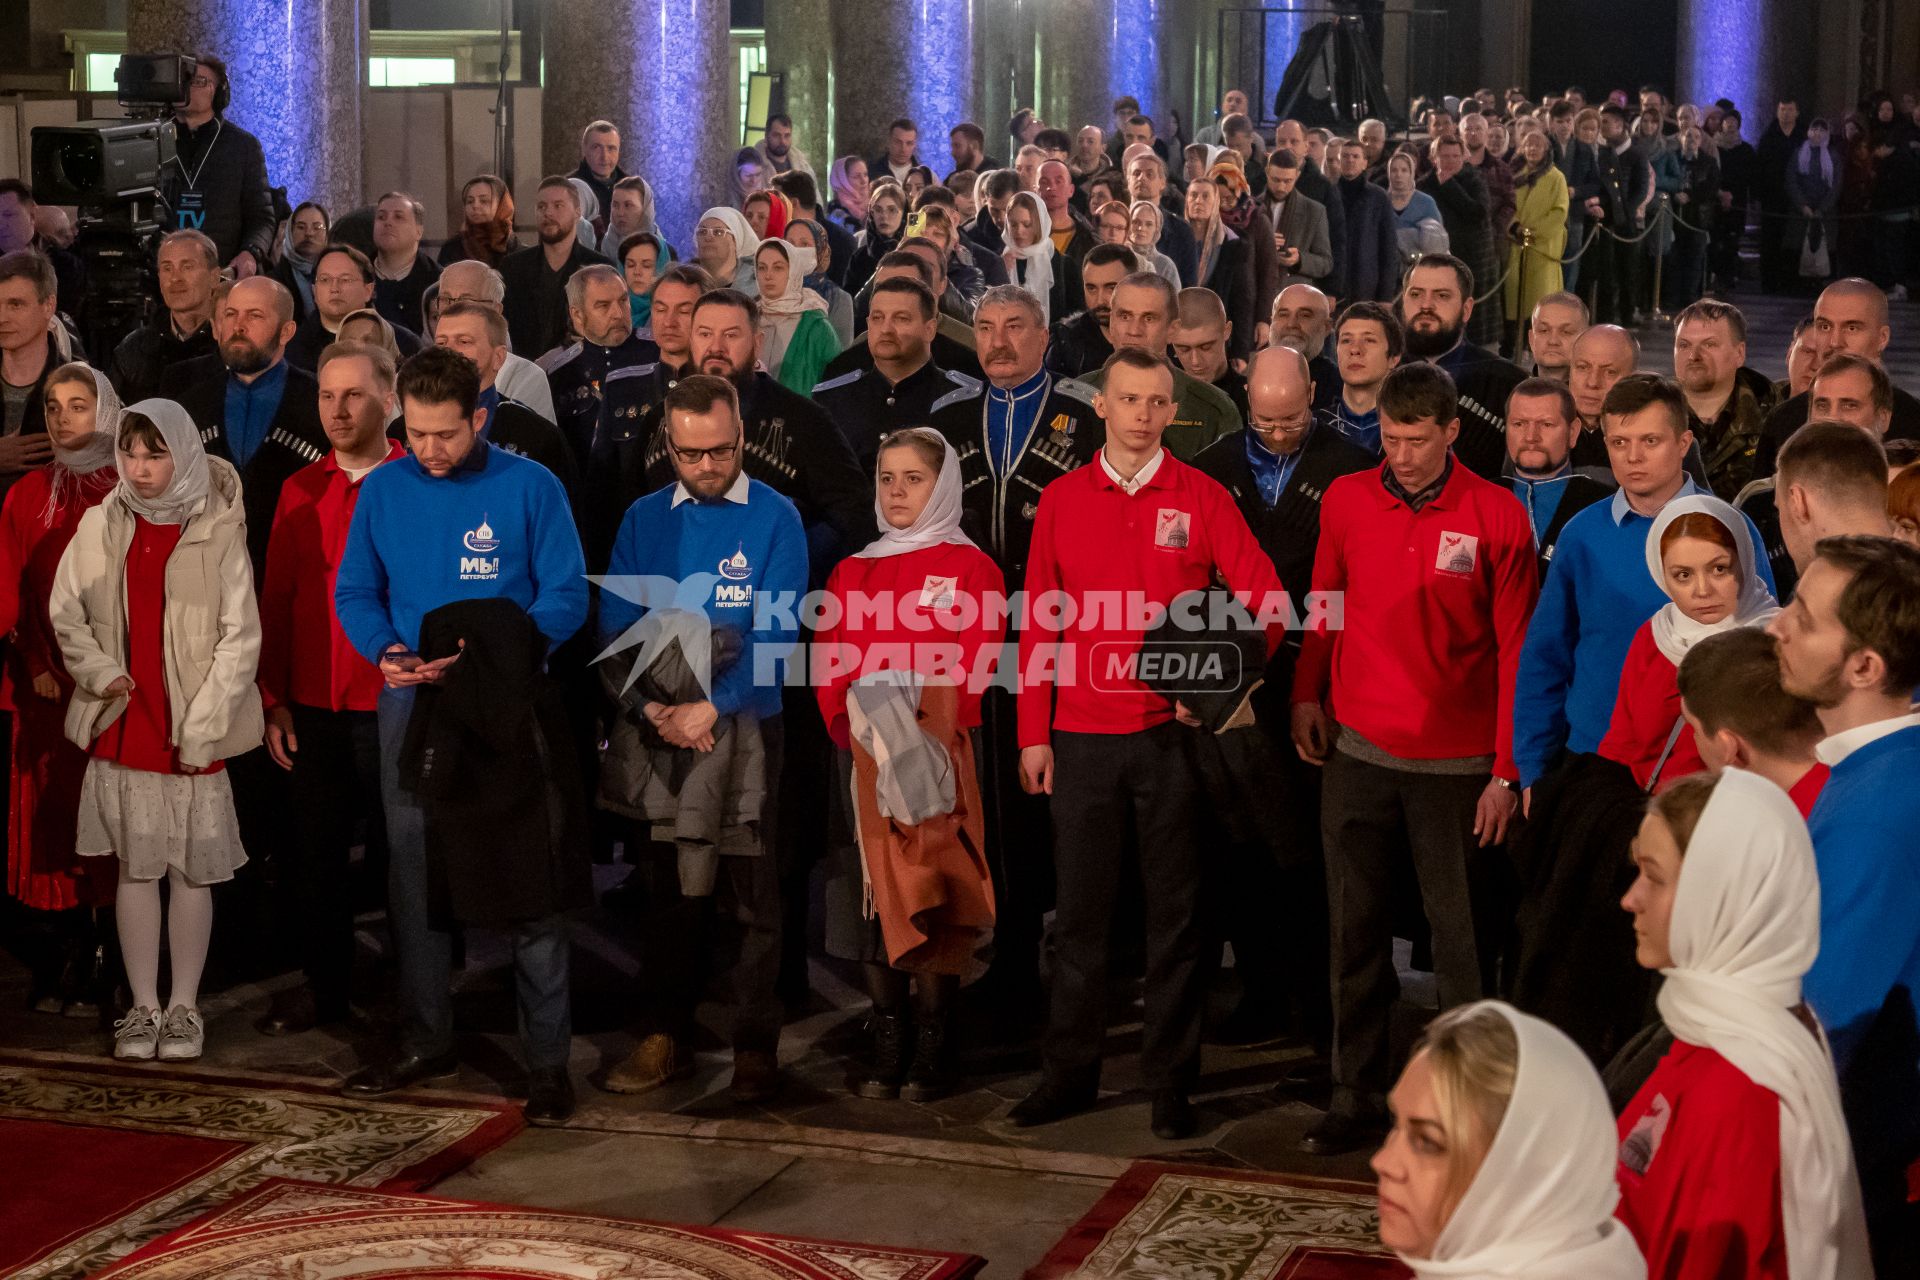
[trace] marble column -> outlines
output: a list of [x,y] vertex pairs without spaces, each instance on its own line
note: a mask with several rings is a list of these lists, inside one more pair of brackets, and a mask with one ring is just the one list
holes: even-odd
[[1826,16],[1818,7],[1787,0],[1680,0],[1675,99],[1705,104],[1725,95],[1742,109],[1750,136],[1758,137],[1774,114],[1775,103],[1782,94],[1801,97],[1803,120],[1820,112],[1813,98],[1816,60],[1824,42],[1817,38],[1816,18]]
[[[1167,107],[1186,110],[1186,103],[1169,101],[1163,59],[1185,55],[1187,50],[1171,48],[1172,10],[1183,7],[1178,0],[1046,0],[1039,15],[1039,106],[1043,117],[1071,132],[1084,124],[1096,124],[1110,133],[1115,127],[1111,103],[1122,94],[1138,98],[1144,113],[1155,118],[1164,133],[1168,125]],[[1188,133],[1195,126],[1187,119]]]
[[571,173],[578,167],[580,130],[595,118],[610,119],[622,136],[621,169],[647,178],[656,193],[658,225],[685,258],[692,250],[694,226],[702,209],[729,201],[728,175],[739,140],[738,74],[730,59],[728,0],[549,0],[544,7],[543,40],[545,71],[542,104],[544,169],[549,173]]
[[785,111],[794,121],[795,145],[808,155],[824,191],[830,165],[836,157],[832,93],[835,70],[830,0],[767,0],[765,11],[765,37],[769,70],[783,76]]
[[129,49],[214,54],[227,61],[233,94],[225,117],[259,137],[271,185],[286,187],[290,205],[316,199],[336,215],[363,205],[363,90],[367,50],[367,12],[364,0],[305,0],[297,5],[274,0],[128,0]]
[[[833,60],[833,105],[838,151],[871,157],[884,152],[890,121],[904,115],[917,125],[919,158],[940,176],[950,168],[948,133],[955,124],[973,118],[974,3],[967,0],[832,0]],[[981,121],[993,150],[996,131],[990,122]]]

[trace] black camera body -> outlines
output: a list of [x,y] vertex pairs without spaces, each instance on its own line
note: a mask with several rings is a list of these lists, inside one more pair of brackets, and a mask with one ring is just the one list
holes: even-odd
[[68,126],[40,126],[33,129],[31,142],[32,182],[37,199],[47,203],[87,206],[128,200],[158,189],[162,169],[175,159],[175,131],[171,120],[95,120]]

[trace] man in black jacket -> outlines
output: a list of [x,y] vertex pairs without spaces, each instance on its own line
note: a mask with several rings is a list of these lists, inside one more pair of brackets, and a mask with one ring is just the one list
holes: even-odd
[[[1318,770],[1301,761],[1288,740],[1290,694],[1300,632],[1292,630],[1268,662],[1264,685],[1254,693],[1255,727],[1226,735],[1239,743],[1214,742],[1201,759],[1209,794],[1228,798],[1213,809],[1225,817],[1215,845],[1222,851],[1208,895],[1233,947],[1241,997],[1236,1009],[1209,1037],[1216,1043],[1250,1045],[1268,1042],[1290,1029],[1316,1048],[1316,1058],[1290,1068],[1287,1079],[1294,1085],[1326,1078],[1331,1022],[1328,938],[1325,882],[1320,834]],[[1192,463],[1229,491],[1300,615],[1317,547],[1322,498],[1335,478],[1377,466],[1374,456],[1313,412],[1315,392],[1306,360],[1290,347],[1272,346],[1256,352],[1247,370],[1248,427],[1211,443]]]
[[171,227],[203,231],[214,241],[221,261],[231,266],[238,279],[266,270],[276,223],[263,152],[258,138],[223,118],[231,93],[225,61],[205,54],[198,56],[187,98],[176,113],[176,159],[162,171],[159,185]]
[[582,179],[596,195],[603,218],[609,214],[612,204],[612,192],[615,186],[628,175],[619,166],[623,140],[616,126],[605,119],[596,119],[588,124],[582,132],[580,148],[581,160],[573,176]]
[[440,266],[420,250],[424,229],[424,210],[420,204],[404,192],[392,191],[382,195],[375,206],[373,235],[377,253],[374,262],[376,276],[373,306],[391,324],[424,333],[426,327],[422,303],[428,288],[439,278]]
[[577,241],[577,228],[581,213],[578,195],[567,178],[555,175],[544,179],[539,186],[536,209],[539,243],[506,255],[499,268],[507,288],[504,309],[515,352],[532,359],[566,343],[569,318],[565,285],[574,272],[590,264],[610,265],[605,258]]
[[162,239],[157,254],[157,279],[165,310],[123,338],[113,353],[108,375],[125,404],[157,395],[164,372],[172,365],[217,354],[218,346],[211,327],[215,286],[220,280],[216,245],[204,233],[188,230],[171,232]]
[[549,381],[557,422],[579,468],[586,469],[602,412],[604,379],[614,369],[657,361],[661,350],[651,341],[638,335],[632,327],[628,289],[618,270],[595,263],[582,268],[569,279],[565,288],[572,327],[581,340],[547,353],[537,362]]
[[[315,310],[298,323],[294,337],[287,345],[287,359],[295,366],[311,373],[316,369],[319,352],[334,341],[345,318],[355,311],[372,308],[376,279],[371,260],[358,249],[346,244],[332,244],[323,249],[315,260],[314,281]],[[412,328],[390,322],[402,361],[427,345]]]
[[1090,250],[1081,270],[1085,309],[1053,323],[1045,362],[1048,369],[1064,378],[1077,378],[1101,367],[1114,350],[1108,334],[1113,296],[1121,281],[1141,268],[1137,256],[1125,245],[1101,244]]
[[890,277],[874,285],[869,304],[865,341],[873,364],[823,381],[812,389],[811,399],[828,413],[848,443],[864,475],[873,475],[879,441],[894,430],[929,423],[933,403],[957,391],[975,392],[980,385],[974,379],[942,369],[932,360],[930,347],[938,325],[932,292],[912,277]]
[[[1885,293],[1866,279],[1851,277],[1830,283],[1816,300],[1814,316],[1806,337],[1822,349],[1816,368],[1823,367],[1831,356],[1849,354],[1880,363],[1891,340],[1890,314]],[[1789,437],[1809,420],[1814,390],[1809,390],[1785,400],[1774,408],[1765,421],[1754,457],[1753,475],[1757,480],[1773,475],[1778,452]],[[1886,439],[1920,439],[1920,399],[1894,386]]]
[[231,462],[241,475],[249,551],[256,583],[263,577],[269,536],[282,485],[294,472],[326,455],[332,448],[319,421],[317,383],[312,375],[290,364],[285,349],[294,332],[291,295],[277,281],[263,276],[235,283],[222,307],[220,354],[171,367],[163,376],[160,394],[179,403],[199,427],[206,452]]
[[1759,241],[1762,291],[1769,293],[1789,292],[1797,279],[1796,246],[1786,243],[1786,228],[1789,212],[1794,212],[1787,188],[1787,173],[1796,161],[1797,151],[1806,138],[1806,128],[1800,119],[1800,106],[1796,98],[1784,97],[1777,104],[1775,117],[1757,146],[1755,179],[1761,208]]
[[[1436,139],[1431,145],[1433,170],[1418,182],[1419,189],[1430,194],[1440,208],[1452,256],[1464,262],[1481,288],[1489,287],[1501,273],[1490,218],[1490,198],[1478,168],[1466,163],[1464,145],[1456,134]],[[1497,346],[1501,339],[1501,296],[1497,290],[1485,302],[1475,301],[1467,317],[1467,336],[1472,342],[1485,346]]]
[[1649,162],[1633,148],[1625,110],[1611,104],[1601,110],[1601,138],[1596,153],[1601,183],[1601,232],[1588,251],[1587,277],[1592,281],[1592,309],[1595,322],[1634,326],[1644,245],[1624,242],[1640,235],[1654,188]]
[[1492,351],[1467,341],[1467,328],[1476,309],[1474,273],[1458,257],[1432,254],[1424,256],[1408,274],[1400,302],[1400,317],[1406,331],[1406,360],[1431,362],[1451,376],[1457,393],[1460,425],[1452,450],[1461,463],[1480,477],[1498,482],[1506,459],[1506,405],[1512,391],[1527,374]]

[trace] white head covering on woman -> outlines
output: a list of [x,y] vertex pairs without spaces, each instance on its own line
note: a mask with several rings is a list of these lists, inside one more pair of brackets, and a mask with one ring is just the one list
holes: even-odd
[[809,247],[793,245],[779,238],[770,238],[761,242],[755,254],[770,247],[779,250],[787,260],[789,269],[784,290],[778,297],[769,298],[763,293],[760,298],[761,324],[766,337],[765,364],[769,370],[777,371],[802,317],[807,311],[818,311],[825,319],[828,309],[826,303],[817,293],[805,287],[804,281],[817,262],[817,252]]
[[749,263],[762,243],[741,211],[725,206],[716,206],[703,211],[698,221],[717,220],[726,226],[734,239],[738,258]]
[[1051,220],[1043,202],[1035,192],[1021,190],[1013,198],[1013,202],[1026,202],[1034,213],[1037,236],[1035,243],[1023,248],[1014,246],[1010,225],[1006,232],[1005,241],[1007,252],[1025,262],[1024,278],[1017,270],[1013,273],[1017,284],[1038,299],[1043,313],[1043,322],[1050,322],[1050,294],[1053,282],[1051,261],[1055,250],[1051,240]]
[[114,466],[117,429],[123,408],[120,398],[105,373],[89,366],[95,388],[96,402],[94,433],[85,444],[73,450],[54,444],[48,499],[41,512],[43,522],[50,527],[59,510],[79,486],[79,479]]
[[1509,1021],[1519,1045],[1514,1091],[1484,1161],[1436,1243],[1432,1259],[1399,1256],[1420,1280],[1644,1280],[1647,1266],[1629,1230],[1612,1215],[1617,1201],[1617,1131],[1603,1085],[1585,1054],[1561,1031],[1500,1001],[1485,1001]]
[[126,477],[125,454],[118,454],[117,461],[121,477],[114,494],[139,516],[154,524],[183,524],[202,509],[211,487],[210,471],[199,431],[185,410],[173,400],[155,398],[141,401],[127,407],[122,416],[140,413],[155,424],[174,463],[174,472],[166,490],[151,499],[140,496]]
[[1657,1001],[1663,1021],[1679,1040],[1712,1050],[1780,1100],[1781,1206],[1789,1273],[1796,1280],[1842,1280],[1871,1274],[1866,1228],[1849,1133],[1840,1102],[1835,1070],[1826,1044],[1790,1011],[1801,1002],[1801,980],[1819,952],[1820,895],[1814,852],[1805,822],[1789,797],[1771,782],[1740,769],[1726,769],[1720,778],[1687,846],[1673,898],[1668,946],[1672,961]]
[[1661,548],[1662,536],[1675,521],[1689,514],[1707,515],[1727,530],[1736,545],[1736,570],[1741,576],[1740,595],[1732,614],[1715,623],[1701,623],[1689,618],[1671,598],[1651,619],[1652,637],[1663,655],[1678,666],[1692,646],[1704,637],[1742,627],[1763,624],[1780,610],[1777,602],[1758,572],[1758,558],[1747,519],[1732,506],[1709,494],[1694,494],[1669,501],[1652,524],[1644,547],[1649,573],[1665,593],[1668,589]]
[[875,511],[880,537],[855,554],[856,558],[884,558],[904,554],[947,543],[969,546],[977,546],[962,530],[962,483],[957,452],[945,437],[929,428],[915,430],[918,437],[939,440],[944,451],[944,458],[925,508],[909,527],[901,529],[889,525],[876,487]]

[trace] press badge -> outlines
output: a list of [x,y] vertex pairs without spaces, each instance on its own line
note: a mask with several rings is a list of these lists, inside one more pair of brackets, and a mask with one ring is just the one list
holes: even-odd
[[1190,514],[1182,510],[1161,508],[1157,513],[1155,533],[1155,547],[1169,549],[1186,549],[1190,543]]
[[176,220],[176,229],[189,230],[203,230],[206,218],[205,194],[192,190],[183,190],[176,194],[173,201]]
[[921,607],[938,610],[947,610],[954,607],[954,598],[957,587],[957,576],[940,576],[930,575],[925,578],[919,601]]

